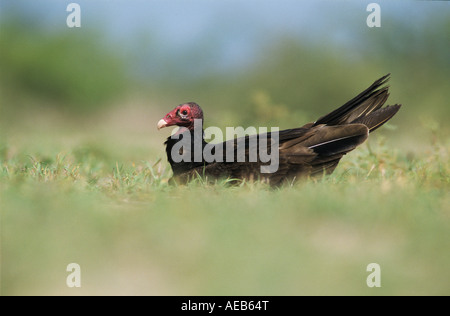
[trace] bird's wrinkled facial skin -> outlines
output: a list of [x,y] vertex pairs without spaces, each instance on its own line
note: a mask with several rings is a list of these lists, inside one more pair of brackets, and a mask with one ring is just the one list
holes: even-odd
[[173,110],[167,114],[164,118],[159,121],[157,125],[158,129],[170,126],[175,126],[185,127],[189,129],[194,129],[194,119],[203,119],[203,113],[200,107],[195,103],[187,103],[178,106]]

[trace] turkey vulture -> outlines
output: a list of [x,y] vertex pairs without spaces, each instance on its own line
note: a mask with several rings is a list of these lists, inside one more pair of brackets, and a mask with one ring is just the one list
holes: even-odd
[[[332,173],[342,157],[365,141],[369,134],[381,126],[396,114],[401,105],[383,106],[389,96],[388,86],[384,86],[389,79],[390,73],[372,83],[370,87],[337,109],[302,127],[236,138],[217,144],[209,144],[204,139],[203,112],[199,105],[193,102],[179,105],[157,123],[158,129],[176,125],[181,128],[165,142],[167,156],[173,172],[172,182],[185,183],[191,179],[199,176],[209,179],[225,178],[234,180],[260,180],[274,186],[287,182],[291,183],[301,177]],[[267,157],[270,153],[277,159],[275,167],[270,170]],[[262,154],[265,148],[265,161]],[[205,153],[209,153],[208,160]]]

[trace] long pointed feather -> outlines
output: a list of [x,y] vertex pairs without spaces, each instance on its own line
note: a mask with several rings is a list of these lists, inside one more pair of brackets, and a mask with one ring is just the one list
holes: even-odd
[[380,90],[378,90],[382,85],[386,84],[389,79],[390,74],[387,74],[373,83],[372,85],[357,96],[346,103],[342,106],[335,110],[323,116],[316,121],[313,125],[325,124],[330,125],[334,125],[343,123],[342,118],[350,114],[354,111],[358,109],[361,105],[364,107],[364,103],[369,99],[378,95],[379,91],[386,93],[388,88],[386,87]]
[[397,105],[387,106],[381,109],[379,109],[363,117],[358,118],[351,123],[358,123],[366,125],[369,129],[369,132],[373,132],[375,130],[380,127],[389,120],[397,113],[401,106],[402,105],[396,104]]

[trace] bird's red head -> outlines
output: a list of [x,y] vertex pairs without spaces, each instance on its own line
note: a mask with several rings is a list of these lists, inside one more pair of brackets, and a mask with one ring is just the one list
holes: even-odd
[[203,120],[203,112],[199,105],[193,102],[182,104],[174,109],[170,112],[162,119],[158,122],[157,127],[159,129],[170,126],[177,126],[184,127],[190,130],[194,130],[194,120],[199,119]]

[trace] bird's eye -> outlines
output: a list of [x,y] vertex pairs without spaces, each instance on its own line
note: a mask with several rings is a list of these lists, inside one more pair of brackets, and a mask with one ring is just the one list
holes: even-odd
[[187,115],[187,111],[185,110],[184,109],[181,113],[183,114],[181,115]]

